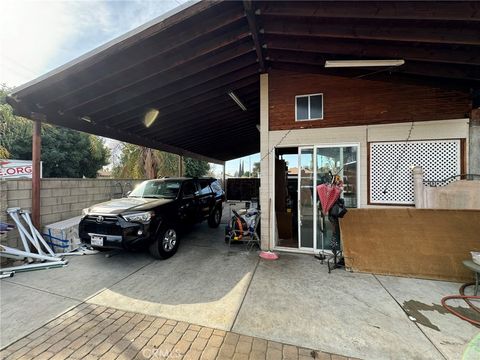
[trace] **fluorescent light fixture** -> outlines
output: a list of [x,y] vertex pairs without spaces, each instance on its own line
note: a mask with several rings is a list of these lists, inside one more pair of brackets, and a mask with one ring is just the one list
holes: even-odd
[[[82,120],[90,123],[92,122],[92,119],[88,116],[84,116],[79,118]],[[60,115],[63,115],[63,111],[62,114]]]
[[156,109],[148,109],[144,117],[144,123],[147,128],[148,128],[154,123],[157,118],[159,114],[159,111]]
[[247,111],[247,109],[245,105],[242,102],[233,92],[234,91],[229,91],[228,94],[232,99],[243,111]]
[[383,67],[383,66],[387,67],[400,66],[406,62],[402,59],[397,60],[327,60],[325,63],[325,67],[333,68],[342,67]]

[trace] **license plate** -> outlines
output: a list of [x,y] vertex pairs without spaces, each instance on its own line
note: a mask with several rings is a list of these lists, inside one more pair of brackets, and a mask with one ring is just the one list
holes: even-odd
[[91,236],[91,245],[94,246],[103,246],[104,238],[100,236]]

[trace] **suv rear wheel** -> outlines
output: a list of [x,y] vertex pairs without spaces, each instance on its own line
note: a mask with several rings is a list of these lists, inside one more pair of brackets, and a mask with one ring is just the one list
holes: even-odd
[[174,255],[178,249],[179,245],[179,240],[177,232],[173,226],[166,225],[161,227],[158,232],[157,236],[154,242],[150,245],[149,250],[152,256],[158,259],[166,259]]
[[216,206],[212,213],[210,215],[208,219],[208,225],[212,228],[216,228],[219,226],[221,219],[222,215],[222,211],[221,207],[217,206]]

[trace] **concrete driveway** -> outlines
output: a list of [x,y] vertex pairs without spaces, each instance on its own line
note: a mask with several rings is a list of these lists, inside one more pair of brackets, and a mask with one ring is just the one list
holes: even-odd
[[[479,330],[438,308],[441,297],[458,292],[459,284],[443,282],[349,273],[338,269],[329,275],[325,266],[311,256],[282,253],[279,261],[271,262],[260,260],[255,253],[246,253],[241,245],[229,251],[223,240],[223,227],[213,231],[203,223],[184,237],[179,251],[171,260],[155,261],[147,253],[120,253],[108,258],[101,254],[70,258],[70,265],[64,268],[16,274],[14,278],[1,280],[1,337],[2,347],[28,334],[66,310],[83,302],[185,322],[353,357],[372,359],[458,359]],[[407,311],[418,320],[410,320]]]

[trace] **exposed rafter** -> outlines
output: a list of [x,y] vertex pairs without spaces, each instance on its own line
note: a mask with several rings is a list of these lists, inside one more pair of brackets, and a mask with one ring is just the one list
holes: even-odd
[[[272,69],[327,74],[331,76],[354,77],[361,81],[374,80],[424,84],[467,91],[480,83],[480,3],[476,1],[449,1],[432,3],[428,1],[274,1],[248,0],[242,1],[206,0],[181,7],[169,15],[145,25],[15,90],[10,99],[17,114],[31,117],[32,112],[44,113],[52,124],[189,156],[199,154],[207,158],[227,160],[245,155],[259,150],[259,134],[256,128],[259,112],[259,73]],[[370,69],[325,69],[324,61],[336,59],[405,59],[405,66],[376,73]],[[226,93],[234,90],[248,105],[248,111],[241,111]],[[143,117],[151,108],[159,112],[156,121],[147,128]],[[232,135],[242,137],[242,146],[232,146]]]
[[14,106],[18,115],[28,118],[32,118],[40,116],[44,122],[65,127],[92,134],[102,136],[108,136],[118,140],[151,148],[165,151],[197,159],[220,164],[223,164],[223,159],[206,156],[202,154],[198,154],[177,146],[160,142],[149,137],[146,138],[117,127],[111,127],[107,125],[97,124],[93,122],[88,122],[81,119],[63,115],[61,116],[47,112],[40,114],[31,112],[29,108],[20,102],[16,103],[14,99],[10,97],[6,99],[10,105]]
[[[203,33],[195,32],[195,36],[185,37],[173,36],[168,39],[167,46],[160,46],[156,42],[152,42],[151,46],[139,49],[117,60],[113,65],[108,67],[108,71],[97,75],[92,80],[82,79],[73,79],[63,84],[61,94],[46,94],[48,98],[43,105],[56,101],[62,101],[68,98],[75,98],[82,93],[88,93],[92,97],[108,84],[112,85],[116,84],[121,85],[129,82],[133,78],[138,78],[139,69],[148,67],[153,68],[160,68],[165,71],[181,64],[186,61],[184,47],[188,46],[190,50],[188,57],[189,61],[228,45],[248,36],[249,30],[247,26],[238,26],[239,15],[225,19],[214,27],[205,29]],[[158,43],[162,44],[161,38]]]
[[261,74],[266,71],[265,60],[263,55],[262,46],[260,39],[258,25],[255,16],[255,11],[251,0],[244,0],[243,3],[247,20],[249,25],[253,40],[258,59]]
[[[157,132],[161,132],[167,129],[173,133],[179,134],[184,130],[182,125],[186,126],[191,125],[189,129],[193,129],[197,127],[204,127],[203,122],[195,122],[195,119],[201,118],[220,117],[229,119],[229,117],[237,116],[237,113],[244,116],[244,112],[237,111],[236,104],[226,101],[226,103],[222,97],[218,97],[217,100],[204,107],[198,107],[193,112],[191,108],[184,111],[180,111],[176,114],[166,117],[159,117],[158,121],[149,128],[141,128],[135,129],[140,135],[156,134]],[[254,89],[249,92],[245,98],[247,103],[258,104],[258,89]],[[139,122],[134,123],[136,124],[130,126],[126,125],[125,128],[130,129],[135,128]]]
[[[324,64],[325,60],[334,59],[331,54],[278,50],[270,50],[269,53],[270,60],[274,67],[279,68],[278,64],[296,64],[290,68],[301,72],[314,70],[315,73],[319,72],[334,75],[356,76],[361,75],[361,70],[344,69],[340,70],[336,69],[325,69]],[[398,68],[389,70],[397,73],[401,73],[441,78],[461,80],[469,79],[471,81],[480,81],[480,66],[470,65],[456,65],[441,63],[420,62],[411,60],[406,62],[406,64]],[[303,65],[305,71],[299,71]],[[366,72],[372,72],[371,69]]]
[[254,63],[254,54],[250,53],[247,57],[252,61],[251,65],[245,67],[245,58],[237,59],[228,63],[221,64],[221,66],[207,70],[178,81],[173,84],[166,84],[143,96],[136,97],[130,101],[124,102],[114,107],[108,107],[92,114],[98,121],[105,121],[130,119],[136,116],[145,108],[162,108],[173,104],[184,99],[201,94],[217,88],[226,88],[230,87],[232,83],[257,74],[256,67]]
[[[71,61],[25,84],[15,88],[15,93],[22,98],[28,95],[35,93],[38,88],[44,90],[51,86],[57,87],[74,76],[85,77],[85,71],[88,75],[96,66],[104,61],[108,63],[112,60],[110,56],[117,58],[121,52],[138,46],[140,48],[145,46],[145,42],[159,34],[165,34],[171,29],[177,33],[184,23],[197,17],[197,21],[206,21],[219,11],[223,14],[226,10],[222,7],[226,4],[219,0],[212,0],[210,1],[199,1],[192,5],[187,3],[180,6],[173,13],[166,17],[162,15],[142,25]],[[139,39],[144,40],[139,43]]]
[[370,42],[346,39],[317,39],[309,37],[283,36],[270,35],[264,37],[269,49],[286,50],[291,50],[353,56],[361,58],[364,57],[401,58],[407,60],[424,61],[428,62],[475,65],[480,65],[480,51],[474,52],[470,47],[460,46],[452,47],[435,44],[418,46],[413,44],[380,42]]
[[[235,59],[240,54],[245,54],[251,51],[246,42],[243,42],[238,45],[230,43],[226,46],[216,50],[223,56],[216,57],[212,56],[203,56],[197,57],[193,55],[176,66],[185,65],[175,71],[166,71],[162,68],[154,67],[152,72],[145,73],[144,70],[141,77],[134,78],[135,80],[128,82],[116,87],[110,87],[102,92],[95,93],[95,96],[87,96],[79,102],[74,98],[70,98],[66,103],[66,107],[62,110],[69,111],[78,109],[85,113],[91,113],[92,109],[126,101],[132,98],[142,96],[164,84],[172,83],[188,76],[193,75],[202,70],[207,70],[230,59]],[[166,70],[174,70],[169,68]]]
[[398,19],[427,21],[431,20],[454,21],[469,21],[480,22],[480,3],[476,1],[361,1],[263,1],[260,7],[263,14],[274,16],[325,18],[378,19]]
[[264,34],[306,36],[318,39],[324,38],[331,39],[342,39],[407,42],[414,43],[464,45],[480,46],[480,32],[478,23],[467,22],[461,26],[444,21],[418,23],[413,26],[411,22],[406,20],[346,19],[323,19],[319,21],[313,18],[291,18],[264,16],[263,28]]
[[[221,82],[217,82],[217,87],[215,87],[210,91],[211,87],[201,86],[186,90],[181,93],[177,93],[162,99],[156,103],[152,103],[148,108],[155,108],[161,113],[161,117],[164,118],[170,115],[175,116],[177,113],[179,108],[186,109],[190,109],[198,114],[197,109],[207,102],[212,102],[216,98],[225,95],[226,91],[226,85],[221,85]],[[117,125],[122,125],[138,118],[141,109],[135,109],[121,115],[113,116],[101,122]],[[235,88],[240,89],[247,86],[258,85],[258,75],[248,75],[247,77],[241,78],[235,82]]]

